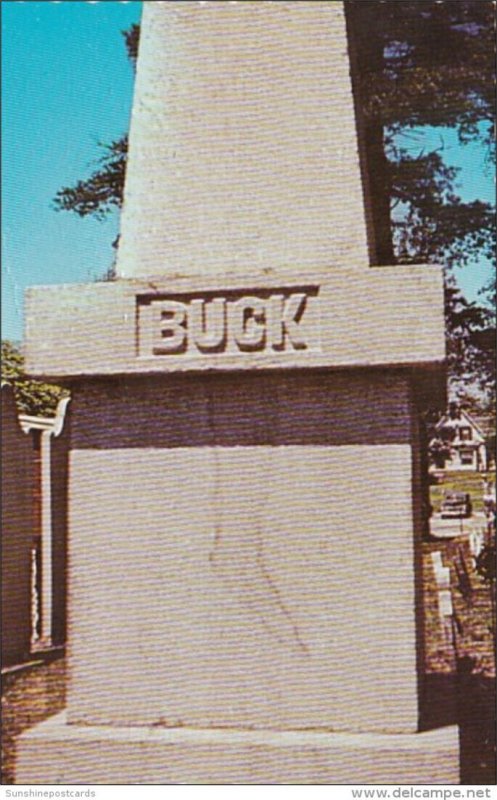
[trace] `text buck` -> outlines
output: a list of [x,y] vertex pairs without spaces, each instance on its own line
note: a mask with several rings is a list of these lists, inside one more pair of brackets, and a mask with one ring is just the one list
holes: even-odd
[[139,298],[139,326],[140,356],[160,356],[189,353],[217,353],[238,351],[242,352],[304,350],[310,347],[309,328],[307,324],[308,302],[316,292],[309,293],[302,291],[282,292],[260,295],[194,297],[186,298]]

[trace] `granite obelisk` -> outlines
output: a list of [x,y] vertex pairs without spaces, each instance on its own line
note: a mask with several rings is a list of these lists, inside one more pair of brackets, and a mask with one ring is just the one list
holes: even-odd
[[72,388],[70,491],[70,683],[66,713],[27,733],[21,744],[18,771],[23,782],[450,783],[458,780],[457,729],[418,731],[422,651],[419,556],[423,519],[420,440],[417,419],[427,384],[439,386],[444,363],[443,282],[438,267],[377,267],[360,133],[356,124],[345,11],[341,2],[145,2],[132,118],[128,169],[115,283],[33,290],[29,299],[27,336],[30,371],[67,382]]

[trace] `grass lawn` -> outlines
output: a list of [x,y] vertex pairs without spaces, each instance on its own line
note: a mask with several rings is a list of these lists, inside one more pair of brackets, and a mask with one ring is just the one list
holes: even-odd
[[443,482],[436,484],[430,486],[430,501],[435,512],[439,512],[443,496],[445,491],[453,491],[469,493],[471,496],[474,512],[481,512],[484,510],[483,503],[483,494],[484,480],[495,483],[495,472],[490,473],[481,473],[460,471],[458,472],[445,472]]
[[[425,653],[425,672],[430,673],[448,674],[456,670],[456,660],[468,657],[474,661],[473,673],[495,679],[494,636],[495,621],[493,617],[492,602],[489,585],[482,580],[474,569],[474,562],[470,552],[467,536],[451,540],[439,540],[423,544],[424,625]],[[443,565],[450,568],[451,590],[455,623],[449,637],[445,634],[439,615],[438,604],[438,593],[431,556],[436,551],[441,552]]]
[[[450,540],[437,540],[423,544],[423,558],[425,670],[422,709],[423,727],[429,728],[457,722],[460,728],[461,767],[461,784],[494,784],[496,780],[495,763],[495,621],[490,588],[476,573],[466,536]],[[434,551],[441,551],[443,565],[450,568],[451,592],[454,611],[454,624],[445,628],[439,616],[437,589],[431,556]]]

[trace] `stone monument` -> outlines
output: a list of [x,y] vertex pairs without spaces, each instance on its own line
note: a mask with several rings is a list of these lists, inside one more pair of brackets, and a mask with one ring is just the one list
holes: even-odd
[[28,297],[27,338],[30,371],[71,385],[69,684],[67,710],[25,734],[19,749],[18,780],[25,783],[457,783],[457,728],[419,732],[422,648],[419,563],[422,520],[421,455],[417,419],[427,385],[434,387],[444,361],[442,277],[437,267],[374,268],[375,250],[354,108],[344,7],[341,2],[145,2],[131,127],[129,159],[116,282],[34,289]]

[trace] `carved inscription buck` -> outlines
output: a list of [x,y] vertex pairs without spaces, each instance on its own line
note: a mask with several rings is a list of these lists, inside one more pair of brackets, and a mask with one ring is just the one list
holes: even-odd
[[282,290],[249,294],[190,296],[151,297],[138,299],[139,339],[139,353],[143,356],[161,356],[185,354],[207,354],[229,352],[253,352],[268,351],[276,352],[306,350],[314,347],[311,302],[316,299],[317,291],[299,289],[294,291]]

